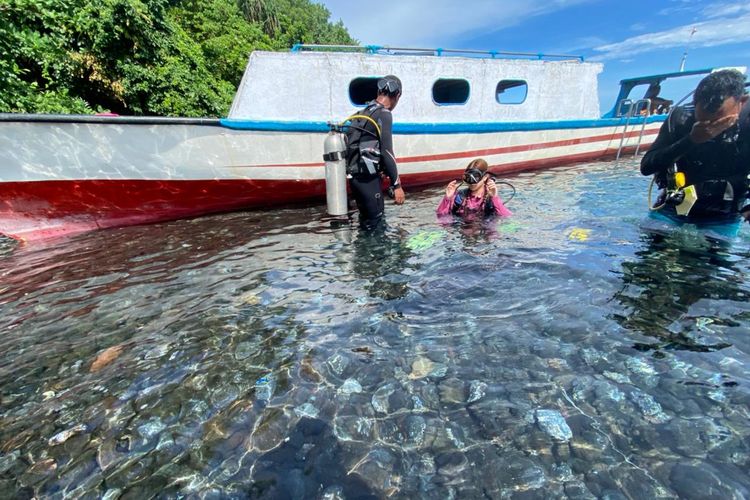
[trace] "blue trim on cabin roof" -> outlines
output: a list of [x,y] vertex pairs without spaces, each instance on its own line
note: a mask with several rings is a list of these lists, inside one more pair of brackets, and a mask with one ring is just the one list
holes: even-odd
[[636,77],[624,79],[620,81],[621,85],[626,83],[641,82],[648,83],[657,80],[662,80],[670,78],[699,75],[700,74],[709,74],[716,68],[704,68],[706,69],[690,70],[679,72],[674,72]]
[[[583,120],[568,120],[525,122],[450,123],[406,123],[394,122],[392,131],[397,134],[444,134],[467,133],[484,133],[501,132],[592,128],[625,125],[626,117]],[[223,127],[238,130],[274,131],[293,132],[327,132],[330,128],[327,122],[321,121],[265,121],[224,118],[219,121]],[[664,122],[667,115],[653,115],[645,118],[646,123]],[[643,118],[633,116],[629,123],[629,127],[643,123]]]
[[484,58],[489,57],[494,59],[499,55],[514,58],[518,57],[542,60],[546,58],[551,60],[564,59],[576,59],[584,63],[584,56],[568,54],[552,54],[504,51],[488,51],[469,49],[453,49],[437,48],[433,49],[397,47],[374,45],[345,45],[311,44],[296,43],[290,49],[290,53],[300,53],[306,50],[313,51],[318,50],[349,53],[354,52],[365,52],[369,54],[388,55],[396,56],[401,55],[410,55],[450,56],[479,57]]

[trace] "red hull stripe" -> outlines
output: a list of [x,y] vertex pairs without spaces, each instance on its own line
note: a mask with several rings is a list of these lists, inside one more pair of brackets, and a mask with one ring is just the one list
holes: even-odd
[[[235,180],[93,180],[14,182],[0,183],[0,232],[17,239],[34,240],[104,228],[163,221],[206,214],[253,208],[261,208],[322,199],[325,195],[325,183],[324,179],[308,180]],[[615,155],[616,149],[605,152],[598,151],[491,166],[494,172],[501,174],[525,171],[599,159]],[[454,170],[401,175],[402,181],[407,187],[434,184],[457,178],[463,170],[462,166]]]
[[[397,159],[398,163],[407,163],[467,158],[477,156],[487,156],[528,151],[606,141],[619,141],[624,135],[620,134],[608,134],[555,141],[484,149],[438,154],[403,157]],[[241,165],[234,168],[258,168],[262,167],[285,168],[297,168],[324,167],[324,162],[313,162],[311,163],[276,164],[263,164]],[[659,130],[654,128],[643,130],[643,136],[656,135]],[[623,134],[628,138],[637,137],[641,134],[639,129]]]
[[[460,152],[433,155],[415,156],[401,159],[399,157],[399,162],[407,163],[412,162],[431,161],[453,159],[466,158],[478,156],[487,156],[520,152],[524,152],[542,149],[567,146],[612,140],[616,139],[618,142],[622,135],[609,134],[605,135],[595,136],[533,144],[520,145]],[[644,130],[643,136],[659,133],[657,129],[651,130]],[[639,131],[625,133],[626,137],[638,137]]]

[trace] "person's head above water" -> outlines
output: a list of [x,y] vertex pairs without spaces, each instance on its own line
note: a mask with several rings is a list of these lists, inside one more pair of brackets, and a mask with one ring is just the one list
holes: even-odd
[[714,121],[732,115],[738,114],[743,104],[747,101],[748,97],[745,93],[745,77],[738,70],[721,70],[710,74],[700,81],[695,91],[694,98],[696,121]]
[[382,104],[388,109],[393,110],[398,102],[402,93],[402,84],[399,78],[393,75],[387,75],[379,80],[377,84],[378,94],[376,100]]
[[479,158],[471,161],[467,166],[464,172],[463,179],[464,183],[469,184],[471,190],[474,191],[483,185],[482,181],[485,177],[488,169],[488,163],[483,159]]

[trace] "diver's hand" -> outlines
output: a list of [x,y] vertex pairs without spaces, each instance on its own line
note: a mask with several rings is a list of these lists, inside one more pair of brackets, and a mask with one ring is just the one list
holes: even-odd
[[492,197],[498,196],[497,195],[497,186],[494,180],[490,179],[486,181],[486,187],[488,194]]
[[457,189],[458,183],[459,182],[454,180],[449,183],[446,188],[445,193],[446,198],[452,198],[455,193]]
[[746,206],[742,208],[740,213],[746,222],[750,223],[750,205],[746,205]]
[[738,114],[732,114],[713,121],[699,121],[695,122],[689,135],[691,141],[695,144],[699,144],[707,142],[720,134],[735,124],[738,118]]
[[394,200],[395,204],[400,205],[402,205],[405,201],[405,195],[404,191],[402,187],[398,187],[394,189]]

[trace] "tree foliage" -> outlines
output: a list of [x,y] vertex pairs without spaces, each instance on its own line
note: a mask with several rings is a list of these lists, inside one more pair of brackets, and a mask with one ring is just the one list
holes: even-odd
[[294,43],[355,44],[343,24],[329,22],[330,12],[324,7],[309,0],[4,0],[0,7],[0,112],[83,113],[110,111],[122,114],[180,116],[220,116],[226,113],[242,76],[249,53],[254,50],[288,50]]

